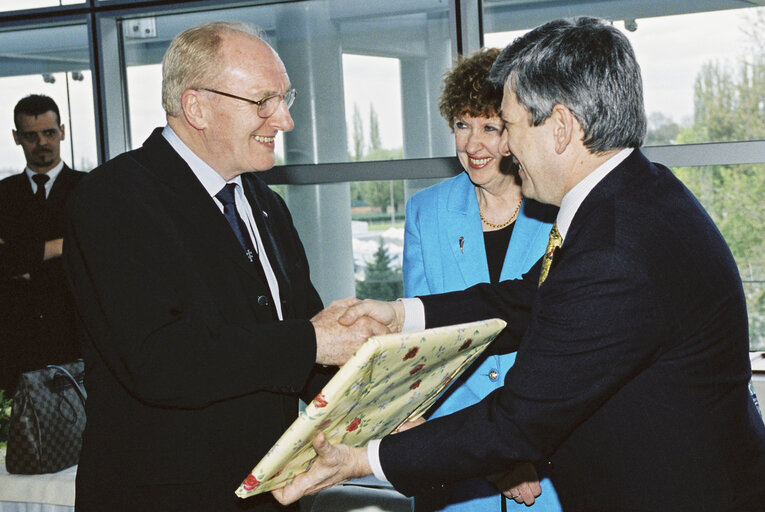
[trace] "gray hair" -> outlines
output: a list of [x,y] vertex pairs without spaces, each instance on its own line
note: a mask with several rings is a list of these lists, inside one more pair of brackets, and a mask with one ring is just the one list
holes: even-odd
[[628,39],[607,21],[589,17],[579,17],[552,21],[538,27],[517,39],[501,52],[490,72],[490,80],[498,87],[506,85],[516,94],[518,101],[530,114],[532,126],[539,126],[550,116],[555,105],[562,104],[571,111],[584,131],[584,146],[594,153],[642,145],[647,126],[640,69]]
[[187,29],[179,34],[173,39],[164,56],[162,64],[162,106],[168,115],[177,117],[181,115],[181,96],[185,90],[212,86],[224,65],[220,59],[219,50],[224,34],[232,32],[240,32],[265,41],[262,31],[246,23],[232,22],[212,22]]

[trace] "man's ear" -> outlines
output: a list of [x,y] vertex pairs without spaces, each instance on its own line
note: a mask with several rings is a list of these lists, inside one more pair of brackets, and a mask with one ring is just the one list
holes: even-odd
[[16,145],[20,145],[21,143],[19,139],[17,131],[14,129],[12,129],[12,134],[14,141]]
[[553,133],[555,149],[556,153],[561,154],[564,152],[571,142],[578,125],[576,118],[568,108],[561,104],[556,104],[553,108],[550,120],[553,124]]
[[60,125],[60,129],[61,135],[60,140],[65,140],[65,125],[63,124]]
[[187,123],[198,130],[204,129],[207,125],[206,115],[207,111],[203,102],[200,91],[192,89],[187,89],[182,93],[181,100],[182,113]]

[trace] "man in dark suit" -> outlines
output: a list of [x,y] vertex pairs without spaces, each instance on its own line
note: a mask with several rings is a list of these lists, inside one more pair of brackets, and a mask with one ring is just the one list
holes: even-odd
[[47,364],[69,362],[79,357],[75,328],[74,306],[65,278],[60,257],[64,230],[64,206],[70,194],[85,173],[71,170],[60,158],[60,145],[65,136],[65,126],[61,123],[59,109],[52,99],[43,95],[31,95],[19,100],[14,109],[14,142],[22,147],[27,164],[24,171],[0,181],[0,354],[0,388],[12,395],[21,372],[39,369]]
[[185,30],[172,41],[163,61],[162,101],[168,125],[153,132],[141,148],[121,155],[90,172],[70,202],[65,263],[83,325],[88,417],[76,483],[77,511],[169,511],[284,510],[267,493],[242,501],[233,492],[298,414],[298,397],[310,401],[326,381],[329,371],[321,365],[341,365],[369,334],[384,332],[372,322],[345,335],[335,321],[342,308],[331,306],[319,314],[322,303],[310,280],[305,253],[284,201],[252,173],[274,166],[274,136],[293,127],[289,108],[295,96],[283,64],[274,50],[246,24],[212,23]]
[[373,471],[408,496],[470,477],[489,476],[515,501],[531,503],[539,489],[533,481],[509,481],[507,473],[517,461],[532,460],[552,479],[564,511],[756,511],[765,506],[765,428],[747,388],[751,374],[745,301],[737,268],[725,241],[697,200],[665,167],[648,161],[639,150],[646,128],[639,68],[627,39],[610,23],[591,18],[552,21],[521,37],[503,51],[492,70],[492,80],[505,88],[502,109],[506,150],[520,162],[524,196],[561,206],[546,254],[522,280],[476,286],[465,291],[419,298],[410,303],[361,303],[339,319],[346,324],[361,314],[372,314],[395,330],[422,322],[428,327],[492,317],[505,317],[509,325],[499,343],[518,344],[517,362],[507,374],[505,386],[474,406],[389,437],[365,449],[330,444],[320,435],[314,443],[322,457],[308,473],[275,495],[285,503],[343,479]]

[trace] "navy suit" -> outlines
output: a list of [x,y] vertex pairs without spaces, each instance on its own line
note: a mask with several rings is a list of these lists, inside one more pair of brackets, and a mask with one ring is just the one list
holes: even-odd
[[246,257],[226,219],[187,164],[156,129],[141,148],[119,156],[89,173],[70,203],[65,263],[85,328],[84,347],[88,419],[77,478],[77,511],[157,510],[283,510],[268,493],[242,501],[233,492],[298,414],[298,397],[311,400],[328,378],[314,365],[316,354],[315,334],[309,319],[323,307],[311,283],[305,253],[284,202],[253,173],[242,174],[242,183],[279,285],[284,321],[275,322],[266,299],[269,289],[254,265]]
[[20,373],[41,368],[48,364],[69,362],[80,356],[76,335],[76,320],[73,302],[65,278],[60,257],[44,261],[44,243],[64,236],[64,207],[71,193],[85,173],[72,170],[64,165],[52,186],[45,203],[41,205],[35,200],[31,184],[25,172],[13,175],[0,181],[0,236],[6,243],[0,245],[0,364],[0,388],[12,392],[16,385]]
[[765,428],[747,389],[751,375],[745,298],[737,268],[724,239],[692,194],[663,166],[652,164],[637,149],[592,189],[577,212],[545,283],[538,288],[539,262],[521,280],[475,286],[465,291],[422,298],[428,327],[493,317],[505,318],[509,324],[499,343],[520,342],[515,366],[508,372],[504,387],[472,407],[383,440],[380,449],[382,469],[397,489],[409,495],[464,478],[501,471],[516,460],[548,460],[551,477],[565,511],[608,511],[651,510],[682,511],[761,510],[765,499]]
[[[405,293],[407,297],[461,290],[475,284],[490,282],[484,237],[475,187],[466,172],[456,176],[416,193],[407,203],[403,271]],[[501,270],[500,280],[517,279],[533,265],[544,253],[557,208],[546,206],[531,200],[525,200],[515,222]],[[429,416],[435,418],[446,415],[476,403],[503,384],[506,373],[515,361],[515,352],[496,354],[488,351],[453,384]],[[495,486],[483,478],[456,483],[448,488],[416,497],[414,506],[417,511],[435,510],[488,512],[502,510],[502,498]],[[534,505],[537,512],[555,511],[560,510],[554,490],[548,479],[542,479],[542,494]],[[511,508],[524,506],[510,500],[505,504]]]

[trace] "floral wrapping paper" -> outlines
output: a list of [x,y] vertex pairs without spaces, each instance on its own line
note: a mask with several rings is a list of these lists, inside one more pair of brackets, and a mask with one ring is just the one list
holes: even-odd
[[237,496],[243,498],[285,486],[296,476],[308,470],[316,456],[311,441],[317,432],[323,431],[330,442],[362,447],[370,440],[384,437],[406,420],[414,419],[425,413],[446,387],[470,365],[506,325],[501,319],[481,321],[406,333],[370,337],[306,407],[246,478],[236,491]]

